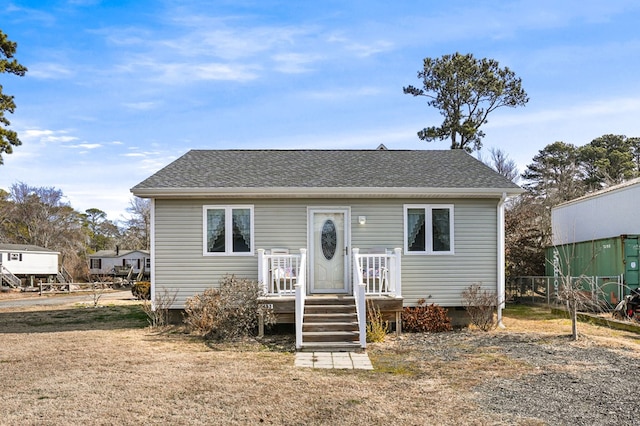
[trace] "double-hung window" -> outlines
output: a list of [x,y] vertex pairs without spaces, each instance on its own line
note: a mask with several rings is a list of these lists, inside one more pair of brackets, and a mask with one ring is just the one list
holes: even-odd
[[405,254],[454,254],[454,205],[435,205],[404,205],[404,212]]
[[204,256],[227,255],[253,255],[253,237],[254,233],[253,206],[219,206],[205,205],[203,208],[203,226],[204,234],[203,239],[204,243],[203,252]]

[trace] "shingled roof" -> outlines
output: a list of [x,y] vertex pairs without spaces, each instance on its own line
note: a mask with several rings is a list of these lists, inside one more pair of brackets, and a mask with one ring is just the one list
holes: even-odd
[[57,253],[57,252],[49,249],[38,246],[26,244],[0,244],[0,250],[3,251],[16,251],[16,252],[20,251],[24,252],[27,251],[34,252],[38,252]]
[[365,192],[378,194],[411,191],[418,189],[422,192],[442,193],[447,191],[459,194],[481,193],[486,195],[503,193],[514,194],[521,192],[519,187],[481,162],[462,150],[380,150],[192,150],[132,188],[134,194],[142,197],[185,196],[262,193],[280,194],[293,193],[299,194]]

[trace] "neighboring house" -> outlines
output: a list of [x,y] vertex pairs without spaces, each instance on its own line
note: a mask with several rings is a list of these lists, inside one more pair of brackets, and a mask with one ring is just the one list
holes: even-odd
[[[177,293],[175,308],[183,308],[187,298],[217,285],[226,274],[253,279],[262,284],[269,304],[273,304],[280,321],[296,323],[298,349],[303,345],[301,335],[311,305],[326,302],[328,296],[354,295],[360,331],[364,329],[364,297],[374,300],[395,320],[403,306],[415,305],[420,298],[445,307],[457,308],[462,306],[461,292],[475,282],[504,297],[504,202],[507,197],[523,192],[519,187],[462,150],[387,150],[383,148],[375,150],[196,150],[190,151],[133,188],[133,195],[152,199],[151,277],[153,298],[164,290]],[[361,347],[365,346],[362,332],[358,336]]]
[[148,276],[150,268],[150,252],[147,250],[123,250],[118,249],[114,250],[101,250],[93,254],[89,255],[89,267],[91,276],[105,276],[136,277],[141,273]]
[[59,253],[39,246],[19,244],[0,244],[0,284],[17,287],[23,284],[34,285],[37,280],[53,281],[58,275]]
[[[556,276],[560,274],[572,276],[586,275],[596,277],[605,277],[610,283],[603,283],[600,289],[613,304],[631,290],[640,287],[640,269],[639,246],[640,224],[637,214],[640,209],[640,177],[584,196],[561,204],[553,208],[551,214],[553,238],[553,246],[547,250],[546,261],[546,276]],[[615,276],[621,276],[620,285],[614,282]]]

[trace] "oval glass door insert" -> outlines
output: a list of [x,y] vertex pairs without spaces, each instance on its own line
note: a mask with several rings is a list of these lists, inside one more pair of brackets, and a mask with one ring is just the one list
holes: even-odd
[[337,245],[337,238],[336,227],[334,223],[331,219],[327,219],[324,223],[322,227],[321,234],[321,246],[323,254],[326,260],[331,260],[334,256],[336,251]]

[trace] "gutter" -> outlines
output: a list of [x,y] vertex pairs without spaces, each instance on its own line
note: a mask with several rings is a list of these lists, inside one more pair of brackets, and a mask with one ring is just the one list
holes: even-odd
[[383,187],[265,187],[258,188],[254,187],[198,188],[134,188],[130,191],[135,195],[142,198],[274,198],[368,198],[376,197],[385,198],[422,198],[426,197],[439,198],[494,198],[504,194],[517,195],[523,191],[519,188],[515,189],[465,188]]
[[508,194],[504,191],[497,206],[497,271],[497,282],[496,291],[498,300],[497,311],[497,321],[499,327],[503,328],[505,327],[502,321],[502,311],[505,306],[505,225],[505,210],[504,206]]

